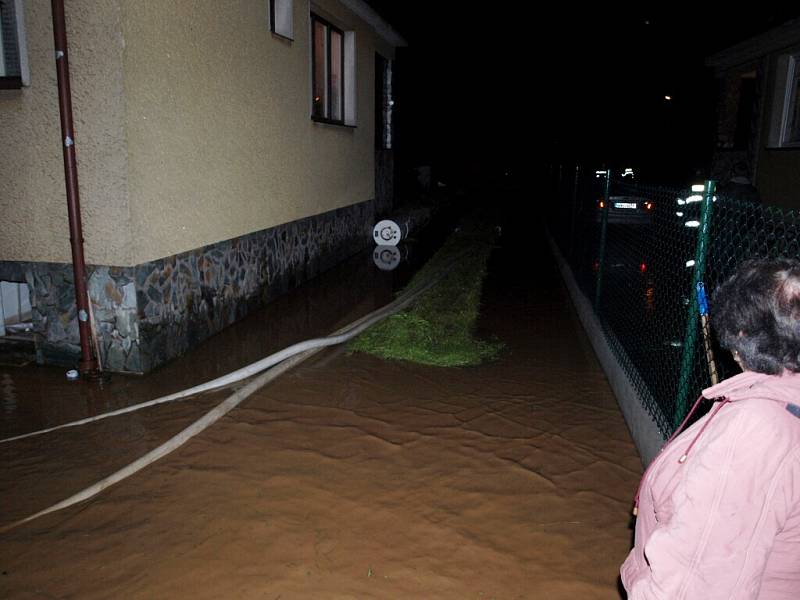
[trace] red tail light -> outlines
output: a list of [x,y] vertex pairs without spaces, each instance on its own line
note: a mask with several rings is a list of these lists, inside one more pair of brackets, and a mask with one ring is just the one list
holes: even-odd
[[641,273],[645,273],[647,270],[647,264],[644,262],[642,262],[639,267],[639,269]]

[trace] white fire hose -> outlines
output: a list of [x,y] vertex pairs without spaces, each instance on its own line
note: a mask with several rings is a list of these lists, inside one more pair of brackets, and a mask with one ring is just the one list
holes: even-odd
[[154,405],[185,398],[203,392],[227,386],[269,369],[230,396],[182,431],[138,459],[99,481],[62,501],[34,514],[1,527],[0,533],[6,532],[32,520],[68,507],[93,497],[108,487],[123,480],[170,453],[217,421],[257,390],[324,348],[348,341],[378,322],[402,310],[449,273],[449,267],[464,256],[466,252],[452,259],[427,281],[399,296],[396,300],[340,329],[330,336],[303,341],[226,375],[177,393],[73,422],[4,439],[0,443],[4,443],[50,432],[68,427],[72,427],[127,413]]

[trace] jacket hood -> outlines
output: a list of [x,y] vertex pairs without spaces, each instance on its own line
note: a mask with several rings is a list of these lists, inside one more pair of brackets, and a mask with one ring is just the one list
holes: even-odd
[[705,389],[702,394],[707,399],[725,398],[732,403],[746,398],[760,398],[784,403],[797,402],[800,397],[800,373],[785,371],[779,375],[770,375],[756,372],[746,371],[723,381],[718,384]]

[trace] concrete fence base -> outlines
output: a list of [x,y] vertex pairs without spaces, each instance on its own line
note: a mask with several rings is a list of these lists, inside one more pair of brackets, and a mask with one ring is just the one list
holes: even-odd
[[557,264],[578,316],[616,397],[629,429],[641,457],[644,466],[648,465],[659,451],[664,442],[664,438],[653,418],[644,406],[643,400],[623,368],[608,341],[607,335],[594,311],[590,302],[579,288],[572,272],[554,241],[548,235],[548,239]]

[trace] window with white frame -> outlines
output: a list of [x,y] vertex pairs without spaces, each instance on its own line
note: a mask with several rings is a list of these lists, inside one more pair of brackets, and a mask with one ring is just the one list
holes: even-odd
[[19,88],[28,84],[27,65],[27,58],[24,43],[24,34],[22,18],[22,0],[0,0],[0,89]]
[[354,31],[345,32],[313,13],[311,19],[312,77],[312,102],[311,113],[314,120],[337,124],[355,126],[355,50]]
[[273,33],[289,40],[293,40],[293,0],[269,0],[269,7],[270,29]]

